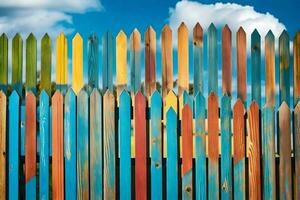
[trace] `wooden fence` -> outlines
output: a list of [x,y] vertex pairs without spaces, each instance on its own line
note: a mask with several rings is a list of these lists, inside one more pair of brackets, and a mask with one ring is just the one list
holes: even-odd
[[[251,34],[251,44],[246,44],[246,34],[241,27],[236,34],[236,42],[232,42],[232,33],[227,25],[222,30],[222,96],[218,96],[217,29],[212,23],[207,30],[208,76],[204,76],[203,31],[199,23],[193,30],[192,56],[193,65],[189,66],[189,39],[187,26],[183,22],[178,29],[178,94],[174,93],[172,31],[167,24],[163,29],[161,35],[161,51],[162,87],[157,89],[158,81],[156,75],[156,32],[150,27],[144,34],[145,76],[145,83],[143,86],[141,75],[141,36],[138,30],[134,30],[128,42],[124,32],[119,32],[114,45],[114,38],[109,32],[102,36],[102,89],[99,89],[99,42],[95,33],[89,37],[87,50],[88,70],[88,83],[84,83],[83,72],[83,41],[80,35],[76,34],[72,41],[72,84],[70,89],[68,83],[68,55],[67,38],[61,33],[56,40],[56,84],[51,84],[52,51],[53,47],[50,38],[47,34],[41,39],[41,75],[37,78],[37,41],[32,33],[26,40],[26,76],[25,83],[22,78],[23,54],[23,41],[18,33],[12,40],[12,49],[8,49],[8,39],[4,33],[0,38],[0,142],[0,199],[36,199],[90,199],[148,199],[182,199],[300,199],[300,102],[300,31],[296,35],[293,42],[293,54],[290,53],[290,38],[285,30],[279,38],[279,67],[275,61],[275,38],[271,31],[265,36],[265,43],[262,47],[261,37],[256,30]],[[237,101],[232,102],[232,62],[237,62]],[[279,70],[279,108],[275,107],[276,93],[275,70]],[[247,67],[251,69],[251,97],[247,97]],[[12,51],[11,74],[11,83],[8,83],[8,50]],[[193,91],[189,87],[189,67],[194,68]],[[251,66],[247,65],[247,45],[251,45]],[[263,84],[261,70],[265,66],[265,94],[261,96]],[[208,96],[204,97],[204,81],[208,81]],[[236,48],[236,60],[232,60],[233,43]],[[293,88],[293,104],[290,103],[290,88]],[[127,44],[130,44],[130,60],[127,58]],[[262,49],[264,47],[265,63],[261,63]],[[114,67],[116,67],[116,83],[113,76]],[[247,106],[247,98],[251,98],[252,103]],[[114,64],[114,53],[116,53],[116,66]],[[126,68],[129,60],[131,69]],[[129,69],[130,77],[126,76]],[[293,55],[294,60],[289,59]]]

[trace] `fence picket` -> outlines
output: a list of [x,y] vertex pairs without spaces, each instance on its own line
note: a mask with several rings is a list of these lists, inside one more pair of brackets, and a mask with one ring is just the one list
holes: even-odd
[[144,37],[145,37],[144,41],[145,39],[145,92],[147,97],[150,97],[153,92],[155,91],[156,87],[156,34],[153,28],[150,25],[146,31]]
[[222,93],[223,95],[226,94],[229,96],[231,96],[232,90],[232,40],[231,31],[227,24],[225,26],[222,31]]
[[104,76],[102,78],[103,82],[102,86],[104,93],[108,88],[112,93],[113,91],[113,64],[114,52],[113,41],[113,37],[110,32],[107,32],[102,38],[102,46],[103,50],[102,51],[103,71],[102,75]]
[[280,76],[279,85],[279,89],[280,105],[285,101],[289,107],[290,103],[290,63],[289,59],[290,53],[289,43],[290,43],[289,37],[287,32],[284,30],[281,34],[279,38],[279,66],[280,64],[279,73],[279,78]]
[[203,93],[204,91],[204,85],[203,76],[204,71],[203,66],[203,30],[200,24],[198,23],[197,23],[194,28],[193,31],[193,49],[194,69],[194,89],[193,87],[194,92],[194,96],[196,96],[198,93],[199,92]]
[[265,58],[266,72],[265,83],[266,81],[265,88],[265,92],[266,104],[270,106],[271,107],[275,107],[276,90],[275,75],[275,40],[272,31],[269,31],[266,36],[265,39]]
[[116,39],[116,78],[117,96],[119,96],[120,95],[123,89],[127,89],[128,80],[127,79],[127,37],[125,33],[121,30],[117,36]]
[[294,98],[293,105],[295,106],[297,105],[299,100],[300,100],[300,31],[298,31],[295,36],[294,39],[293,43],[293,47],[294,65],[294,90],[293,88],[294,95],[293,93]]
[[252,102],[254,99],[260,108],[261,106],[261,39],[260,35],[257,30],[256,28],[252,33],[251,36],[251,72],[252,84],[251,82],[252,96]]
[[99,49],[98,38],[96,34],[94,33],[90,35],[88,39],[88,85],[92,88],[98,88],[99,84]]
[[73,37],[72,44],[72,88],[75,94],[78,95],[79,92],[83,86],[83,40],[80,34],[79,33],[75,33],[77,34]]
[[41,41],[41,72],[40,91],[43,90],[45,90],[50,97],[51,95],[51,57],[52,53],[51,48],[51,39],[47,33],[43,36],[43,37]]
[[211,23],[208,29],[208,37],[207,35],[208,41],[208,94],[212,93],[210,92],[218,93],[218,75],[217,54],[217,30],[213,23]]
[[35,94],[36,92],[36,85],[37,75],[36,77],[37,69],[37,42],[35,37],[31,32],[30,34],[26,40],[26,82],[25,84],[26,92],[31,91]]
[[294,113],[294,149],[295,155],[294,153],[295,159],[295,172],[294,179],[295,177],[294,188],[294,197],[295,199],[299,199],[300,195],[300,103],[298,102],[295,108]]
[[6,34],[3,33],[0,38],[0,50],[1,48],[0,55],[0,90],[2,90],[5,92],[7,91],[8,77],[8,39],[6,35]]
[[178,28],[178,95],[180,96],[184,91],[189,89],[189,61],[188,54],[189,56],[188,48],[189,50],[188,31],[187,26],[182,22]]
[[11,83],[13,90],[16,90],[22,99],[22,75],[23,57],[23,42],[21,37],[19,33],[17,33],[14,37],[12,41],[12,78]]
[[7,164],[6,157],[6,150],[7,144],[6,146],[7,136],[7,128],[6,124],[7,122],[6,118],[7,114],[7,101],[5,93],[2,91],[0,91],[0,192],[4,200],[5,198],[6,200],[6,192],[7,188],[6,181],[6,162]]
[[56,79],[57,89],[64,92],[67,89],[66,86],[68,83],[68,44],[67,39],[63,33],[60,33],[56,41]]
[[133,96],[137,91],[141,89],[141,60],[140,62],[141,56],[141,36],[138,30],[136,29],[134,29],[134,30],[130,36],[130,64],[131,68],[130,75],[130,82],[131,92]]

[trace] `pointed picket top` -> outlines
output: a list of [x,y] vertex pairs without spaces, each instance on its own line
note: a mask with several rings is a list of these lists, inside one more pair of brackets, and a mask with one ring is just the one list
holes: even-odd
[[162,34],[172,34],[172,30],[168,24],[165,24],[162,30],[161,31]]
[[177,109],[178,103],[177,97],[174,91],[172,90],[170,90],[165,98],[165,102],[166,102],[165,106],[165,110],[168,110],[171,106],[177,113]]
[[[20,98],[19,93],[15,90],[13,90],[9,97],[9,99],[18,99]],[[9,101],[10,101],[11,100],[9,100]]]
[[294,99],[294,105],[296,105],[300,99],[300,31],[298,31],[295,36],[294,38],[293,45],[294,64],[294,95],[293,93]]
[[50,97],[51,93],[51,63],[52,49],[51,39],[47,33],[43,36],[43,37],[41,41],[41,64],[40,83],[40,87],[42,90],[46,90],[46,91]]
[[214,24],[215,23],[211,23],[208,28],[209,33],[211,31],[216,32],[216,28]]
[[93,88],[91,94],[90,95],[91,97],[96,96],[97,97],[101,97],[101,94],[97,88]]
[[83,99],[88,98],[88,94],[85,90],[85,89],[82,88],[79,92],[77,96],[79,98],[85,98]]
[[3,85],[4,86],[6,87],[8,82],[8,39],[5,33],[3,33],[0,38],[0,50],[1,48],[0,55],[0,88],[1,90]]
[[300,114],[300,100],[295,107],[294,109],[294,113],[295,112]]
[[40,99],[44,99],[48,101],[49,101],[50,98],[46,90],[42,90],[39,97]]
[[28,36],[26,40],[26,42],[32,40],[32,41],[36,41],[36,39],[33,33],[31,32]]
[[285,101],[283,101],[280,106],[278,110],[279,112],[279,116],[283,113],[290,113],[290,109],[288,105]]
[[54,101],[55,102],[59,101],[62,97],[63,99],[63,97],[62,93],[58,90],[57,90],[52,97],[52,103]]
[[124,89],[121,93],[119,99],[120,97],[120,102],[123,101],[130,101],[130,97],[129,93],[125,90]]
[[173,118],[171,119],[175,118],[173,117],[170,116],[175,116],[176,119],[177,118],[177,114],[175,110],[174,111],[173,107],[169,107],[167,110],[166,115],[166,119],[169,118]]
[[208,101],[218,101],[218,97],[215,92],[211,92],[208,97]]
[[130,49],[131,49],[135,51],[140,51],[141,45],[141,37],[140,33],[136,27],[131,34],[130,37]]
[[287,31],[285,30],[283,30],[279,37],[279,41],[280,40],[286,39],[284,40],[289,40],[289,36]]
[[125,33],[124,33],[122,29],[118,34],[116,38],[116,80],[117,90],[118,96],[119,96],[122,90],[125,89],[128,83],[127,72],[127,37]]
[[56,41],[56,84],[61,85],[67,84],[68,82],[68,44],[67,39],[64,34],[65,33],[60,33],[57,38]]
[[274,35],[272,31],[273,30],[269,30],[266,35],[265,38],[274,39]]
[[225,24],[225,25],[222,30],[223,35],[225,32],[226,32],[230,34],[231,34],[231,31],[229,26],[227,25],[229,24]]
[[188,55],[189,57],[188,48],[188,39],[189,41],[188,34],[188,29],[186,25],[182,22],[178,28],[178,95],[180,95],[182,94],[184,90],[188,90],[189,88],[189,61]]
[[204,105],[206,100],[203,94],[201,93],[203,92],[196,92],[198,93],[194,96],[194,100],[195,104],[194,102],[195,108],[196,110],[197,108],[196,107],[196,103],[197,101],[202,102],[204,102]]
[[236,112],[240,110],[244,110],[245,113],[245,108],[243,103],[241,99],[238,98],[233,107],[233,112]]
[[110,90],[106,90],[103,96],[104,99],[114,99],[114,95],[113,94]]
[[237,34],[242,35],[246,35],[246,33],[242,26],[240,26],[237,32]]
[[193,29],[193,44],[196,46],[202,47],[203,45],[203,30],[199,22],[197,22]]
[[259,112],[259,108],[260,109],[256,101],[254,100],[253,100],[250,105],[248,109],[248,112]]
[[76,95],[77,94],[78,94],[80,90],[83,86],[83,40],[80,34],[78,33],[77,32],[72,41],[72,87]]
[[156,90],[152,93],[151,98],[151,104],[155,102],[163,100],[162,99],[160,93]]
[[88,85],[92,88],[98,88],[99,76],[99,46],[97,34],[93,33],[89,36],[88,41],[88,81]]
[[230,96],[226,93],[222,96],[221,100],[221,104],[223,105],[227,105],[230,104],[231,100]]
[[260,38],[260,35],[257,29],[255,28],[251,34],[252,35],[259,35]]
[[30,100],[29,101],[32,99],[35,99],[35,94],[31,91],[30,91],[26,93],[26,100]]

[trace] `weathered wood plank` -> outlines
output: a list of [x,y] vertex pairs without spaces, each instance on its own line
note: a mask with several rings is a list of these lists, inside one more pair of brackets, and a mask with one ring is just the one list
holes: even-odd
[[0,74],[0,90],[2,90],[5,92],[7,91],[8,77],[8,39],[6,35],[6,34],[3,33],[0,38]]
[[286,102],[283,102],[279,108],[279,153],[280,157],[279,164],[279,195],[280,199],[292,199],[292,179],[291,158],[291,137],[290,116],[290,110]]
[[153,92],[155,91],[156,87],[156,34],[153,28],[150,25],[146,31],[144,36],[145,44],[145,93],[147,97],[150,97]]
[[208,37],[207,35],[208,41],[208,85],[208,93],[209,95],[212,91],[213,92],[217,94],[218,90],[218,70],[217,59],[218,61],[217,54],[217,30],[213,23],[211,23],[208,29]]
[[247,59],[246,40],[246,34],[243,28],[241,26],[236,34],[236,45],[237,51],[236,49],[237,55],[237,97],[240,98],[244,105],[246,105],[247,99]]
[[221,104],[221,117],[220,115],[221,121],[221,199],[232,199],[233,195],[232,194],[233,190],[232,183],[232,147],[231,140],[232,142],[231,133],[231,101],[229,96],[227,95],[226,95],[222,97]]
[[198,93],[199,92],[203,93],[204,91],[204,85],[203,76],[204,71],[203,66],[203,30],[200,24],[198,23],[197,23],[194,28],[193,31],[193,49],[194,69],[194,95],[195,97]]
[[83,40],[80,34],[78,33],[77,32],[72,41],[72,88],[75,94],[78,95],[79,92],[83,86]]
[[32,33],[27,37],[26,42],[26,82],[25,87],[27,92],[30,91],[32,91],[35,95],[36,91],[36,85],[37,75],[36,77],[37,69],[37,42],[35,37]]
[[52,51],[51,46],[52,48],[51,39],[47,33],[43,36],[43,37],[41,41],[41,67],[40,88],[38,89],[43,90],[45,90],[50,97],[51,95],[51,59]]
[[107,90],[103,98],[103,145],[104,153],[103,151],[104,159],[104,171],[103,169],[104,175],[104,199],[116,199],[116,174],[115,176],[116,163],[115,158],[116,160],[116,154],[115,150],[116,146],[115,141],[116,138],[115,133],[115,99],[112,93],[108,90]]
[[246,199],[246,173],[245,168],[246,168],[245,164],[246,160],[246,145],[245,124],[245,117],[244,119],[245,111],[243,102],[239,99],[238,99],[233,108],[233,140],[234,148],[233,146],[234,152],[233,150],[234,160],[234,199],[239,199],[243,200]]
[[166,115],[166,132],[168,140],[167,141],[167,151],[169,152],[166,160],[167,182],[166,180],[167,195],[167,199],[178,199],[178,144],[177,123],[177,115],[173,108],[174,107],[170,107],[167,112]]
[[265,92],[266,104],[271,107],[275,107],[276,99],[276,92],[275,73],[275,39],[273,34],[272,31],[269,31],[265,38],[265,58],[266,74],[265,81],[266,83],[265,88]]
[[76,96],[72,89],[73,88],[69,88],[65,96],[64,103],[65,103],[64,112],[64,161],[65,169],[64,167],[65,173],[65,198],[68,199],[76,199],[77,197],[77,191],[76,186],[77,182],[76,161],[77,152],[76,149],[76,137],[77,139],[76,130]]
[[208,112],[207,116],[208,124],[208,145],[209,143],[208,150],[208,198],[211,199],[219,199],[219,125],[218,121],[219,117],[218,116],[219,112],[218,107],[218,98],[214,92],[213,92],[209,95],[208,100]]
[[141,56],[141,36],[138,30],[136,29],[135,28],[130,37],[130,69],[131,67],[130,75],[130,81],[131,93],[134,95],[137,91],[141,89],[141,60],[140,62]]
[[161,32],[161,52],[162,59],[161,57],[162,63],[162,92],[163,98],[165,98],[169,92],[169,91],[173,89],[173,56],[172,37],[172,31],[170,27],[166,24],[163,28]]
[[251,82],[251,86],[252,102],[254,99],[260,108],[261,106],[261,37],[256,28],[252,33],[251,36],[251,78],[252,78]]
[[295,165],[294,184],[294,195],[295,199],[299,199],[300,195],[300,103],[297,103],[297,106],[295,107],[294,114],[294,147]]
[[188,52],[189,47],[188,38],[188,29],[186,25],[182,22],[178,28],[178,75],[178,95],[180,96],[183,92],[185,90],[189,90],[189,50]]
[[37,150],[36,129],[36,98],[32,92],[28,92],[26,95],[25,104],[26,113],[25,122],[25,180],[26,186],[25,184],[26,189],[25,193],[26,195],[26,199],[36,199],[36,154]]
[[43,89],[40,95],[39,106],[39,141],[40,139],[39,148],[40,159],[39,166],[39,199],[49,199],[49,187],[50,183],[49,178],[49,161],[50,155],[49,157],[50,135],[50,118],[49,97],[46,91],[44,90]]
[[102,36],[102,55],[103,71],[102,76],[103,83],[102,85],[104,93],[108,88],[112,93],[113,91],[113,66],[114,50],[113,37],[110,32],[108,32]]
[[9,185],[8,190],[8,198],[11,199],[18,199],[19,197],[19,154],[20,150],[19,145],[20,140],[19,136],[20,132],[20,98],[17,91],[15,89],[10,96],[9,99],[9,136],[8,134],[9,140],[8,151],[9,155],[8,180]]
[[223,95],[226,94],[230,97],[231,97],[232,89],[232,36],[230,28],[227,26],[226,24],[222,31],[222,93]]
[[156,91],[152,94],[151,98],[150,119],[150,141],[151,149],[150,153],[151,159],[151,198],[156,199],[162,199],[163,195],[162,180],[163,180],[162,173],[162,132],[161,134],[162,128],[161,124],[162,108],[162,101],[161,96],[158,91]]
[[67,39],[63,33],[60,33],[56,41],[56,79],[57,89],[63,91],[67,89],[65,88],[68,83],[68,43]]
[[192,110],[188,104],[187,104],[183,107],[182,114],[181,128],[182,134],[182,199],[193,199],[193,117]]
[[63,98],[62,94],[58,91],[56,91],[52,98],[52,195],[53,199],[63,199],[64,197],[64,145],[63,147],[64,143],[63,137],[64,139],[63,124],[64,117],[63,114]]
[[298,31],[295,36],[294,39],[293,43],[293,47],[294,65],[294,83],[293,98],[294,96],[293,105],[295,106],[297,105],[299,100],[300,100],[300,31]]
[[116,39],[116,78],[117,96],[119,96],[120,95],[123,89],[127,89],[128,80],[127,79],[127,37],[125,33],[121,30],[117,36]]
[[135,198],[138,199],[147,199],[147,179],[148,181],[147,174],[147,153],[148,149],[147,144],[147,140],[148,138],[146,128],[146,100],[141,91],[138,91],[136,95],[135,96],[135,102],[134,113],[135,117],[134,121],[135,121],[134,125],[135,135]]
[[280,105],[285,101],[289,107],[290,103],[290,55],[290,51],[289,44],[290,42],[288,34],[286,30],[284,30],[280,36],[279,39],[279,67],[280,65],[279,72],[279,79],[280,77],[279,84],[279,89]]
[[102,153],[103,155],[102,147],[103,149],[102,142],[102,98],[100,94],[96,88],[94,88],[90,96],[90,152],[90,195],[91,199],[102,199],[103,195],[103,175],[102,171],[103,167],[103,162]]
[[276,199],[276,181],[275,172],[276,174],[275,167],[275,124],[274,111],[273,107],[265,107],[263,110],[262,118],[263,124],[262,141],[263,139],[262,146],[262,155],[263,177],[263,195],[264,199]]
[[98,38],[96,34],[94,33],[90,35],[88,39],[88,84],[90,87],[91,88],[98,88],[99,86],[99,49]]
[[249,198],[252,199],[261,199],[261,186],[260,155],[261,155],[260,150],[260,125],[259,108],[256,102],[254,101],[253,101],[250,106],[248,110],[248,135],[249,139],[248,150],[247,149],[248,155],[248,163],[249,185]]
[[0,91],[0,193],[3,199],[6,199],[6,192],[7,188],[6,181],[6,145],[7,147],[6,140],[7,142],[6,135],[7,131],[6,126],[7,120],[6,115],[7,117],[7,107],[6,96],[4,92],[2,91]]
[[17,33],[14,37],[12,41],[12,77],[11,84],[13,89],[17,91],[21,98],[22,98],[22,75],[23,57],[23,42],[21,36]]

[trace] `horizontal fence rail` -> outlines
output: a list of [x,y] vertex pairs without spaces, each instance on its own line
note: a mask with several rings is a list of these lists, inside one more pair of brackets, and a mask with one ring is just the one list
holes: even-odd
[[[300,31],[294,36],[292,50],[290,50],[290,37],[284,30],[278,39],[278,57],[275,48],[275,37],[270,30],[263,41],[257,29],[253,31],[248,45],[246,33],[241,26],[234,35],[227,25],[221,31],[221,41],[218,41],[218,29],[212,24],[204,31],[198,22],[192,31],[192,44],[189,38],[189,30],[183,22],[177,29],[177,40],[173,36],[173,30],[167,25],[161,30],[161,39],[157,40],[156,31],[150,26],[146,31],[143,39],[136,28],[129,37],[122,31],[115,37],[107,31],[99,41],[97,34],[90,35],[87,44],[87,62],[84,62],[84,40],[78,32],[72,40],[72,48],[68,47],[68,38],[62,33],[58,36],[54,46],[49,35],[45,33],[40,42],[41,57],[37,58],[37,40],[31,33],[25,41],[25,56],[23,60],[23,41],[19,33],[15,35],[8,50],[9,37],[2,33],[0,40],[0,199],[148,199],[300,199]],[[72,55],[72,77],[69,86],[68,59],[69,48]],[[51,82],[53,62],[52,53],[55,48],[55,81]],[[219,50],[221,54],[221,82],[218,76],[218,62]],[[173,56],[177,56],[178,73],[175,77]],[[162,82],[158,81],[157,66],[161,66]],[[142,77],[142,55],[144,55],[145,77]],[[158,46],[161,51],[161,64],[157,63]],[[84,78],[84,66],[88,69],[87,84]],[[173,40],[177,41],[177,52],[173,51]],[[233,82],[233,71],[236,71],[236,86]],[[37,73],[37,63],[41,63],[41,71]],[[193,67],[193,77],[189,77],[189,69]],[[25,80],[23,80],[23,61],[25,68]],[[12,57],[10,64],[8,60],[10,50]],[[102,77],[98,76],[102,65]]]

